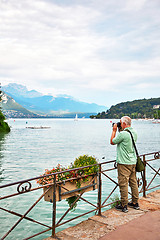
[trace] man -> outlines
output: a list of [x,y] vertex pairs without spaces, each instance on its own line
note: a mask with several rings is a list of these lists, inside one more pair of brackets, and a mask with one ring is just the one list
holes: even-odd
[[[131,127],[131,118],[127,116],[123,116],[120,121],[122,130],[122,132],[121,130],[117,136],[116,137],[117,128],[117,124],[114,124],[110,142],[113,145],[117,144],[117,158],[116,158],[118,173],[118,182],[120,190],[121,200],[121,204],[116,206],[116,209],[126,213],[127,211],[128,213],[127,205],[134,208],[135,209],[139,209],[138,199],[139,199],[138,187],[137,183],[135,165],[136,167],[136,155],[132,141],[131,136],[129,132],[127,132],[128,130],[132,133],[134,141],[136,142],[137,138],[137,134],[135,130]],[[128,203],[128,182],[131,189],[132,195],[132,202]]]

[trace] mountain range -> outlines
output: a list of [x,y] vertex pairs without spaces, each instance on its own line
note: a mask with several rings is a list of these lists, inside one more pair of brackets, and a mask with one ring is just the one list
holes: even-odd
[[[44,95],[41,93],[35,90],[28,91],[28,90],[25,86],[18,84],[14,83],[10,83],[10,84],[3,86],[2,87],[3,94],[2,103],[2,107],[4,111],[9,110],[20,111],[20,107],[22,111],[23,112],[28,111],[28,113],[39,116],[41,115],[44,116],[58,116],[71,115],[71,113],[82,113],[83,116],[88,116],[94,113],[98,113],[99,112],[107,109],[107,107],[105,106],[98,105],[94,103],[88,103],[80,101],[77,100],[70,96],[66,95],[61,95],[54,97],[51,95]],[[5,101],[3,100],[6,99]]]

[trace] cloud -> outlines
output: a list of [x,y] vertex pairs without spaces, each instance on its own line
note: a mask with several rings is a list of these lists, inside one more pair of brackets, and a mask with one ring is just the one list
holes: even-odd
[[[159,1],[140,0],[132,1],[126,0],[114,1],[70,1],[68,0],[59,2],[55,0],[51,1],[38,0],[34,1],[28,0],[0,0],[0,55],[4,57],[0,57],[0,79],[3,85],[11,82],[15,82],[27,85],[28,88],[38,90],[45,93],[53,91],[53,93],[66,93],[83,100],[102,103],[107,100],[107,92],[115,92],[119,93],[119,101],[121,101],[121,94],[132,85],[133,90],[145,86],[144,96],[148,94],[150,87],[149,81],[154,81],[160,77],[159,54],[160,45],[159,40],[160,36],[159,23],[160,25],[159,14],[160,14]],[[132,92],[133,98],[137,96],[136,93]],[[99,99],[96,98],[96,93]]]

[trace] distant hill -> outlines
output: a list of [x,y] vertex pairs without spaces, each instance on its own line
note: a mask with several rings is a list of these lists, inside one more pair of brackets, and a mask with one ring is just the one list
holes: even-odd
[[104,111],[96,115],[92,115],[91,118],[97,118],[102,119],[100,118],[115,119],[120,119],[122,116],[127,115],[134,119],[135,118],[160,118],[160,98],[153,98],[149,99],[144,99],[131,101],[125,102],[120,103],[114,106],[111,106],[111,108],[105,112]]
[[76,100],[70,96],[66,95],[62,95],[54,97],[50,95],[44,95],[34,90],[30,91],[29,92],[25,86],[13,83],[14,84],[9,84],[5,86],[2,86],[2,90],[7,94],[13,98],[16,102],[25,108],[35,113],[40,114],[54,115],[58,113],[63,114],[68,114],[77,112],[80,113],[95,113],[95,114],[106,109],[106,106],[96,105],[98,104],[92,103],[88,103]]
[[13,98],[7,95],[6,93],[2,92],[1,99],[1,108],[4,115],[8,118],[25,117],[25,118],[38,117],[39,115],[34,113],[30,111],[29,111],[16,102]]

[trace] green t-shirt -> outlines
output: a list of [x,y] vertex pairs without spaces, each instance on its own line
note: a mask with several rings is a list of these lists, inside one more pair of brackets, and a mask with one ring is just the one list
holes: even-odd
[[[123,130],[112,140],[114,144],[117,144],[117,155],[116,162],[120,164],[136,164],[136,155],[134,147],[132,141],[130,133],[124,130]],[[128,129],[132,133],[135,143],[137,139],[137,134],[135,130],[131,127],[129,127],[125,129]]]

